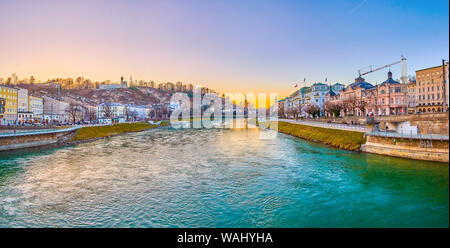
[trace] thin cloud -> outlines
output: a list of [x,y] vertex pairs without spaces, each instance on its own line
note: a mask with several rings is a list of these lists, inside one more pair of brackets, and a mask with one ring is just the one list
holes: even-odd
[[356,6],[355,5],[355,9],[354,7],[350,12],[350,14],[353,14],[355,12],[365,4],[368,0],[365,0],[363,1]]

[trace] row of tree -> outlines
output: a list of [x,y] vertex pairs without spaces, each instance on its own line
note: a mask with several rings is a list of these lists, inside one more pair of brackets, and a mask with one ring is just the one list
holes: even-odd
[[332,117],[336,118],[341,116],[342,112],[345,116],[350,115],[355,115],[357,110],[364,113],[367,106],[367,102],[360,99],[347,99],[349,100],[337,101],[333,102],[329,101],[324,103],[323,110],[322,112],[317,104],[300,105],[293,107],[285,108],[284,104],[279,104],[278,114],[280,118],[288,118],[292,117],[296,119],[305,114],[309,117],[315,118],[324,115],[328,117]]
[[93,110],[93,108],[81,106],[83,105],[76,103],[70,103],[68,107],[64,111],[69,115],[69,117],[72,123],[77,123],[78,121],[82,121],[86,120],[90,122],[94,121],[97,119],[95,110]]
[[290,107],[286,109],[284,108],[284,104],[279,104],[278,115],[281,118],[288,118],[292,117],[296,119],[300,118],[305,112],[308,116],[313,118],[320,117],[321,111],[319,106],[314,104],[303,105],[299,105],[295,107]]

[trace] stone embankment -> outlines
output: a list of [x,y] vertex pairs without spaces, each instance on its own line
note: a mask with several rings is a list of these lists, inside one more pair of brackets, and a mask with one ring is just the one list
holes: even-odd
[[[444,113],[437,116],[413,116],[405,117],[398,121],[403,121],[407,120],[418,125],[419,134],[408,135],[403,133],[393,132],[375,132],[371,131],[361,132],[350,131],[330,125],[321,127],[308,124],[304,125],[293,122],[278,121],[278,131],[287,134],[307,140],[312,141],[319,142],[343,149],[405,158],[441,162],[449,163],[449,157],[448,117],[445,122],[442,117],[446,118]],[[427,130],[434,130],[434,133],[441,133],[439,134],[426,134],[425,130],[427,125],[430,125]],[[390,119],[384,120],[380,119],[382,121],[394,121]],[[260,122],[260,126],[266,125]]]
[[56,146],[76,144],[119,135],[131,132],[137,132],[167,125],[167,122],[162,122],[158,124],[151,124],[144,122],[138,123],[124,123],[111,125],[75,127],[61,129],[33,130],[22,132],[12,132],[0,134],[0,151],[4,151],[21,149],[35,147],[50,146],[48,145]]

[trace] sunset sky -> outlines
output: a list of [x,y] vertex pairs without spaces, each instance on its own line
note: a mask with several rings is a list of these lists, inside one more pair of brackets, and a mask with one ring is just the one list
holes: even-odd
[[[76,1],[0,0],[0,31],[0,77],[5,79],[15,72],[21,78],[33,75],[39,80],[58,77],[73,77],[82,76],[98,81],[111,80],[117,82],[122,74],[126,78],[150,80],[157,82],[181,82],[198,84],[224,92],[276,92],[282,97],[294,91],[293,82],[303,82],[304,77],[309,84],[325,80],[347,84],[354,81],[358,70],[370,65],[379,66],[399,60],[402,54],[408,59],[408,74],[414,75],[414,70],[439,65],[442,58],[448,59],[449,49],[449,4],[448,0],[432,1],[344,0],[338,1],[308,1],[220,0],[108,1],[80,0]],[[365,76],[367,82],[374,83],[383,81],[386,77],[387,69]],[[395,78],[400,78],[401,66],[396,64],[392,69]]]

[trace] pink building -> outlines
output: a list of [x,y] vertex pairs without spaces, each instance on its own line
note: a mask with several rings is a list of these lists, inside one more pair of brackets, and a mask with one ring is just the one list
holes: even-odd
[[365,116],[371,113],[378,115],[406,114],[407,112],[408,101],[407,86],[400,83],[392,79],[392,72],[388,71],[388,79],[379,85],[375,86],[367,82],[361,77],[356,78],[354,83],[349,85],[340,91],[338,95],[334,95],[329,93],[326,96],[326,101],[336,104],[341,104],[342,108],[341,115]]
[[377,107],[372,109],[375,115],[407,114],[407,106],[408,102],[407,89],[406,85],[404,85],[392,79],[392,72],[388,71],[388,79],[378,86],[377,91],[377,95],[376,99],[377,103]]

